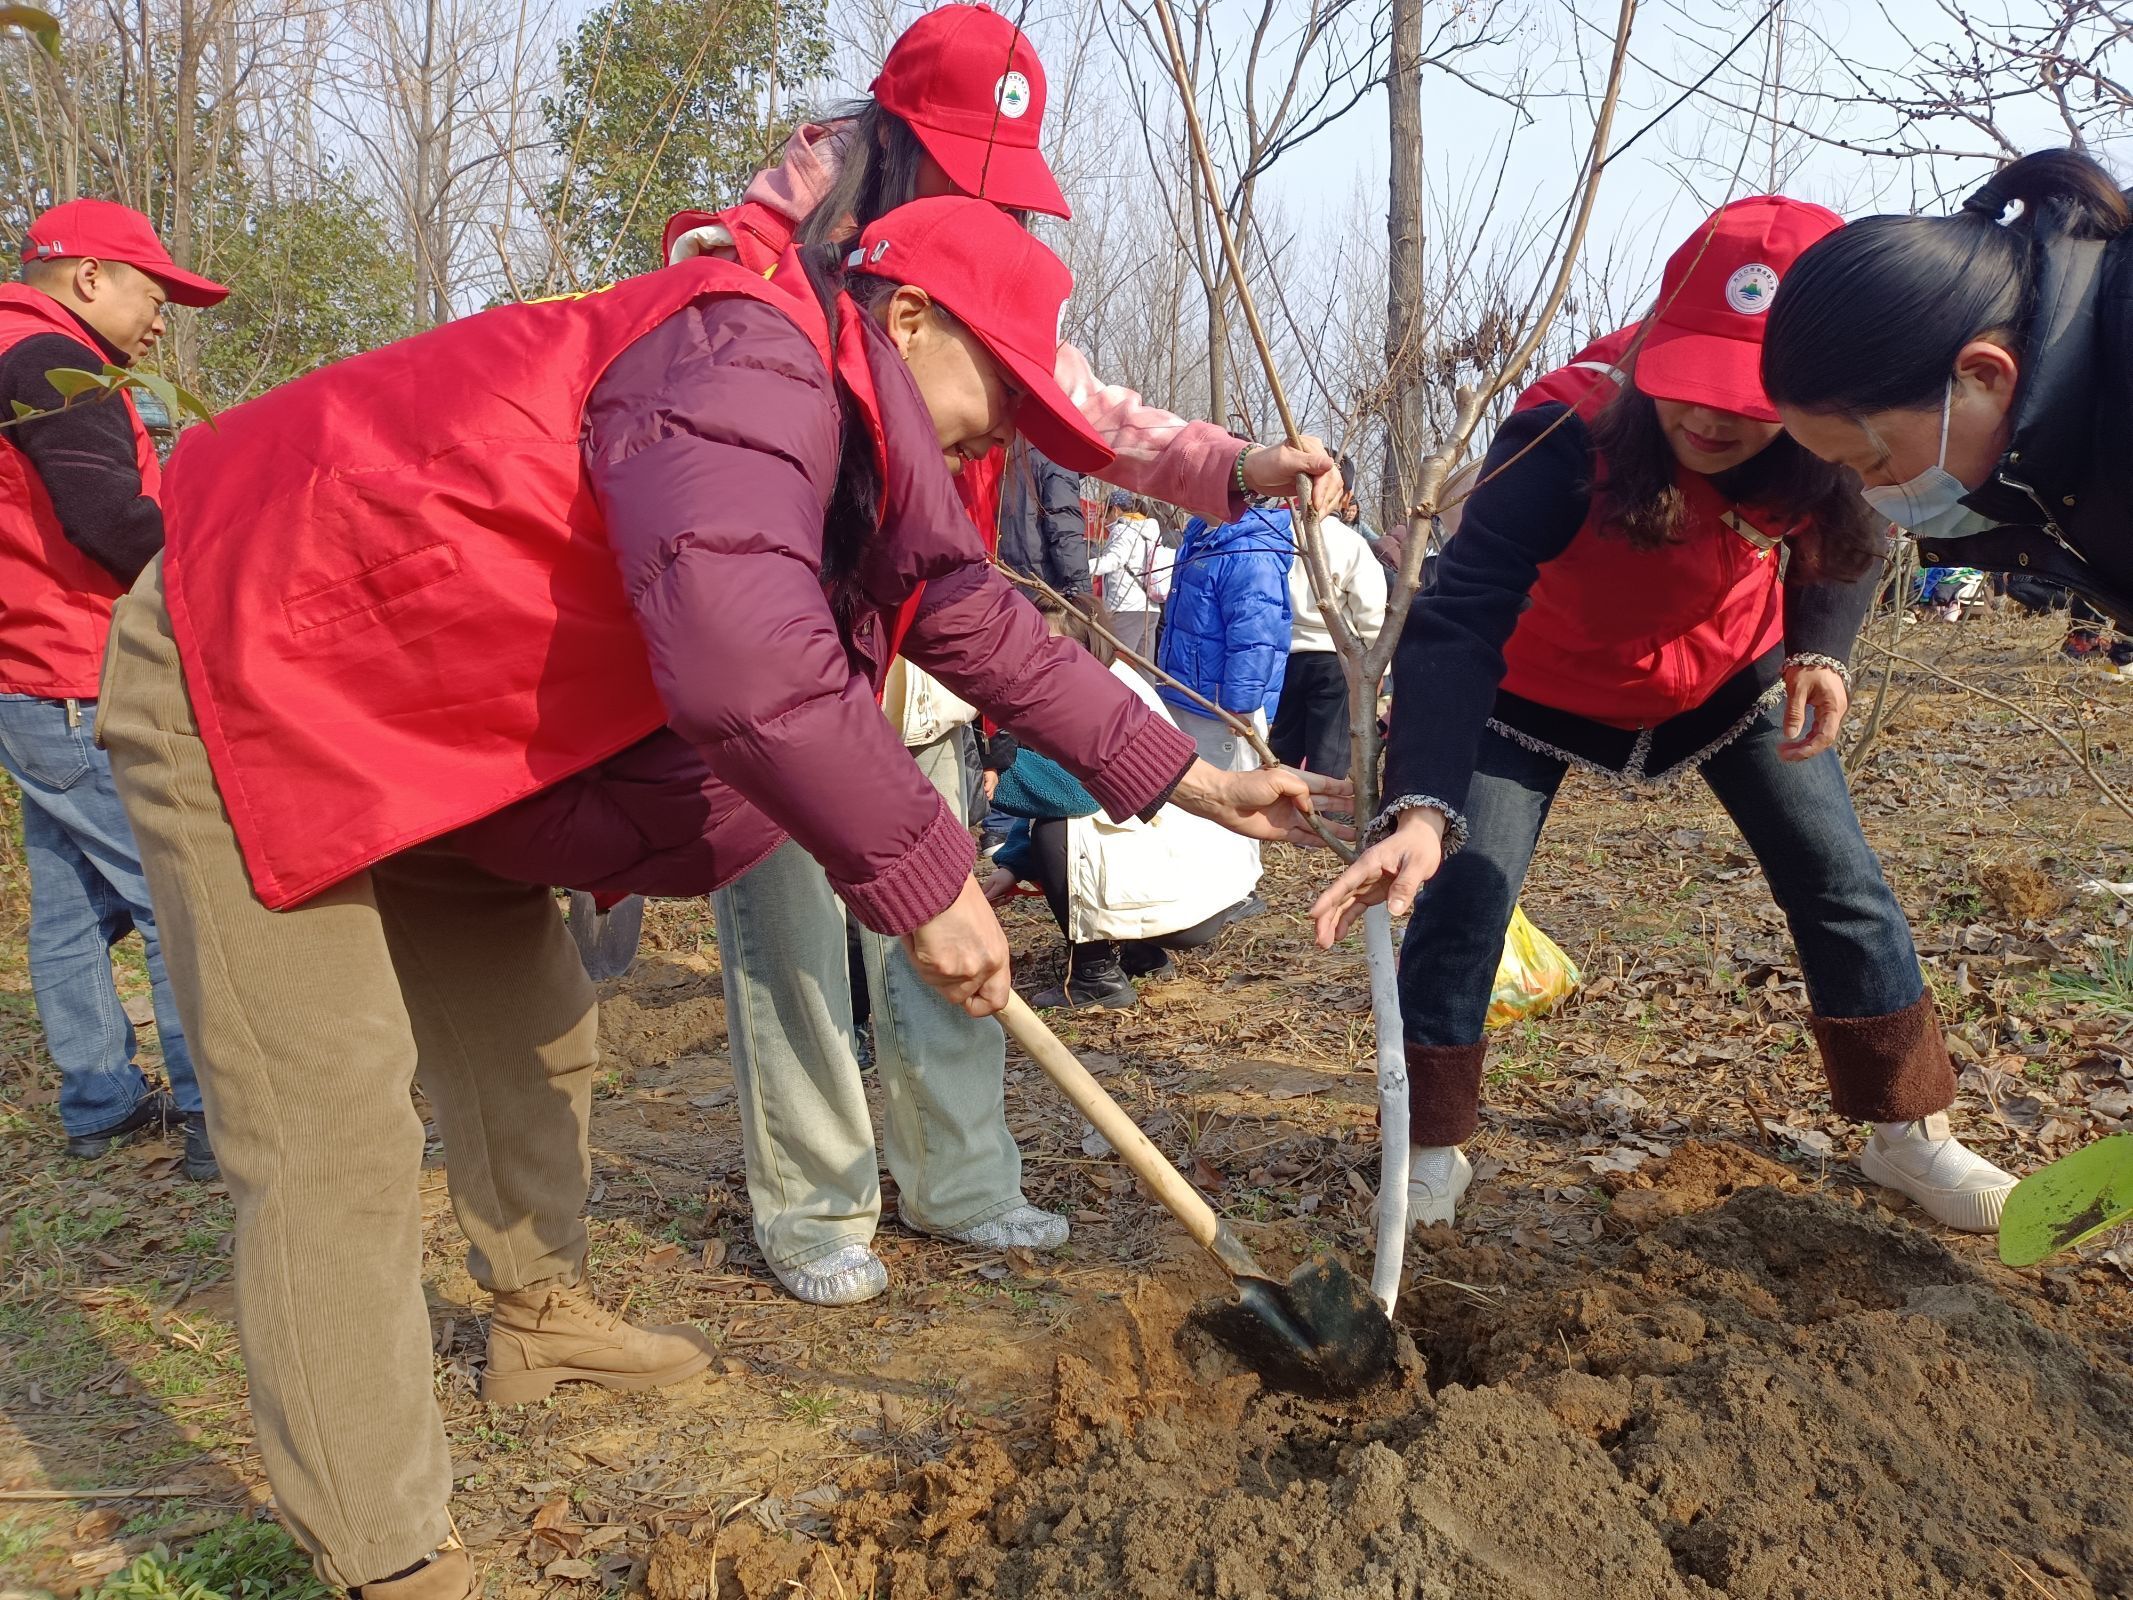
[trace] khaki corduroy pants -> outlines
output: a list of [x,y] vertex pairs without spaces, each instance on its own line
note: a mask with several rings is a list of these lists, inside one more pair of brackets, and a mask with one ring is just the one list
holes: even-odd
[[194,719],[171,632],[157,560],[116,607],[99,721],[156,906],[179,1012],[199,1069],[209,1128],[235,1203],[235,1306],[260,1451],[279,1506],[329,1582],[354,1587],[417,1563],[447,1535],[451,1467],[433,1388],[432,1337],[423,1288],[420,1176],[425,1136],[409,1092],[418,1079],[444,1134],[450,1192],[477,1282],[505,1292],[580,1274],[585,1260],[589,1097],[596,1052],[596,999],[550,892],[493,878],[438,845],[407,851],[289,911],[269,911],[255,898]]

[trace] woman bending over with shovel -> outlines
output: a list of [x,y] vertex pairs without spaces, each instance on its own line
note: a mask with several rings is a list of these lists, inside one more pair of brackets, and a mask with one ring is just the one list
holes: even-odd
[[[795,1296],[820,1305],[863,1302],[888,1288],[888,1269],[871,1247],[881,1212],[880,1156],[855,1047],[845,917],[823,868],[796,840],[720,892],[715,904],[755,1238],[778,1279]],[[1032,43],[1006,18],[985,5],[946,5],[921,15],[893,45],[868,99],[828,123],[794,133],[779,167],[757,176],[737,206],[671,218],[664,239],[670,260],[709,252],[762,271],[788,243],[844,242],[888,209],[924,195],[978,195],[1016,217],[1070,214],[1040,147],[1048,84]],[[1056,1249],[1069,1239],[1068,1218],[1028,1203],[1003,1100],[1005,1041],[998,1024],[965,1015],[922,981],[894,940],[859,935],[884,1111],[884,1146],[905,1226],[980,1248]],[[1299,473],[1316,476],[1329,509],[1341,488],[1330,457],[1317,445],[1256,447],[1221,428],[1149,407],[1131,390],[1098,382],[1078,349],[1058,344],[1050,370],[1082,419],[1114,455],[1098,472],[1115,483],[1226,522],[1242,514],[1244,489],[1290,494]],[[904,663],[885,682],[885,710],[922,769],[958,807],[964,788],[957,734],[973,712]],[[982,451],[958,477],[958,492],[991,549],[1002,453]]]
[[949,474],[1020,426],[1053,459],[1092,468],[1107,454],[1050,378],[1053,329],[1071,282],[1057,259],[992,205],[948,198],[903,207],[865,232],[841,284],[789,254],[770,278],[713,260],[643,276],[596,294],[487,312],[302,378],[187,438],[167,479],[168,551],[118,606],[100,721],[166,932],[178,1008],[199,1053],[209,1121],[235,1201],[237,1315],[262,1454],[280,1508],[328,1580],[381,1600],[462,1600],[470,1566],[455,1542],[422,1276],[422,1126],[408,1095],[418,1077],[435,1110],[472,1275],[493,1293],[485,1398],[532,1402],[569,1379],[634,1390],[686,1378],[710,1353],[695,1329],[636,1327],[594,1302],[583,1283],[596,1004],[547,883],[618,893],[705,894],[793,837],[822,863],[846,904],[955,1004],[989,1014],[1010,994],[1007,942],[971,876],[973,842],[880,717],[874,683],[897,647],[1077,772],[1115,817],[1151,814],[1167,800],[1262,837],[1300,833],[1301,776],[1212,772],[1184,738],[1037,616],[987,565]]
[[2015,1180],[1951,1136],[1954,1075],[1906,922],[1857,823],[1834,746],[1847,706],[1847,656],[1881,574],[1882,520],[1868,511],[1851,471],[1829,468],[1785,435],[1756,375],[1770,301],[1804,249],[1842,226],[1832,212],[1766,196],[1722,208],[1669,261],[1654,314],[1534,386],[1496,437],[1458,531],[1398,650],[1380,840],[1331,886],[1313,909],[1327,944],[1372,900],[1415,911],[1402,947],[1400,980],[1413,1108],[1412,1216],[1449,1222],[1471,1172],[1460,1145],[1477,1127],[1485,1011],[1505,929],[1555,793],[1571,764],[1645,784],[1699,770],[1756,855],[1793,934],[1834,1109],[1875,1127],[1860,1154],[1861,1169],[1951,1226],[1989,1232]]

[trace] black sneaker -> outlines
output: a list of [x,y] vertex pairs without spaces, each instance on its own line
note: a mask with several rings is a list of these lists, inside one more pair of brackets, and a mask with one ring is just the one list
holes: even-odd
[[1266,915],[1270,909],[1268,903],[1259,895],[1254,893],[1230,911],[1228,922],[1235,923],[1250,920]]
[[134,1134],[150,1128],[160,1130],[177,1116],[168,1094],[160,1090],[150,1090],[122,1120],[100,1130],[67,1137],[66,1153],[71,1158],[89,1160],[101,1158],[118,1145],[129,1141]]
[[219,1163],[212,1148],[203,1112],[183,1113],[184,1135],[183,1169],[187,1178],[199,1182],[214,1182],[220,1179]]

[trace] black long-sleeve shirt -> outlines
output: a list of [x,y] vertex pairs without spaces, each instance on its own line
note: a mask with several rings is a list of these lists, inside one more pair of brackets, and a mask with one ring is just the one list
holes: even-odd
[[1566,551],[1588,517],[1595,451],[1586,424],[1564,406],[1550,403],[1512,414],[1492,441],[1482,483],[1465,505],[1457,533],[1443,550],[1434,585],[1418,598],[1393,664],[1394,705],[1383,792],[1391,804],[1423,798],[1459,814],[1465,809],[1481,731],[1493,719],[1513,727],[1524,742],[1642,781],[1697,761],[1759,713],[1763,697],[1773,692],[1782,659],[1806,655],[1846,662],[1882,575],[1878,566],[1854,582],[1816,583],[1788,574],[1783,596],[1784,650],[1749,665],[1698,706],[1649,731],[1617,729],[1499,692],[1506,668],[1504,650],[1543,566]]
[[37,333],[0,352],[0,416],[14,416],[14,401],[49,414],[8,427],[0,438],[21,451],[43,484],[66,539],[124,583],[130,584],[164,544],[164,524],[159,504],[145,494],[128,410],[118,396],[84,397],[68,407],[45,374],[61,367],[99,372],[106,364],[126,364],[122,353],[77,318],[83,334],[79,340],[59,332]]

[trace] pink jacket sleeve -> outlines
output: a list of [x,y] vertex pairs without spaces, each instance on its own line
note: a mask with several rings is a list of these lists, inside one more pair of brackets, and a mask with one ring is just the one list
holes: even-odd
[[1121,385],[1100,383],[1085,356],[1076,346],[1062,344],[1057,351],[1056,381],[1114,452],[1116,460],[1103,476],[1114,485],[1180,507],[1211,522],[1228,522],[1243,514],[1244,506],[1231,481],[1238,455],[1250,445],[1213,424],[1181,417],[1145,402],[1138,392]]

